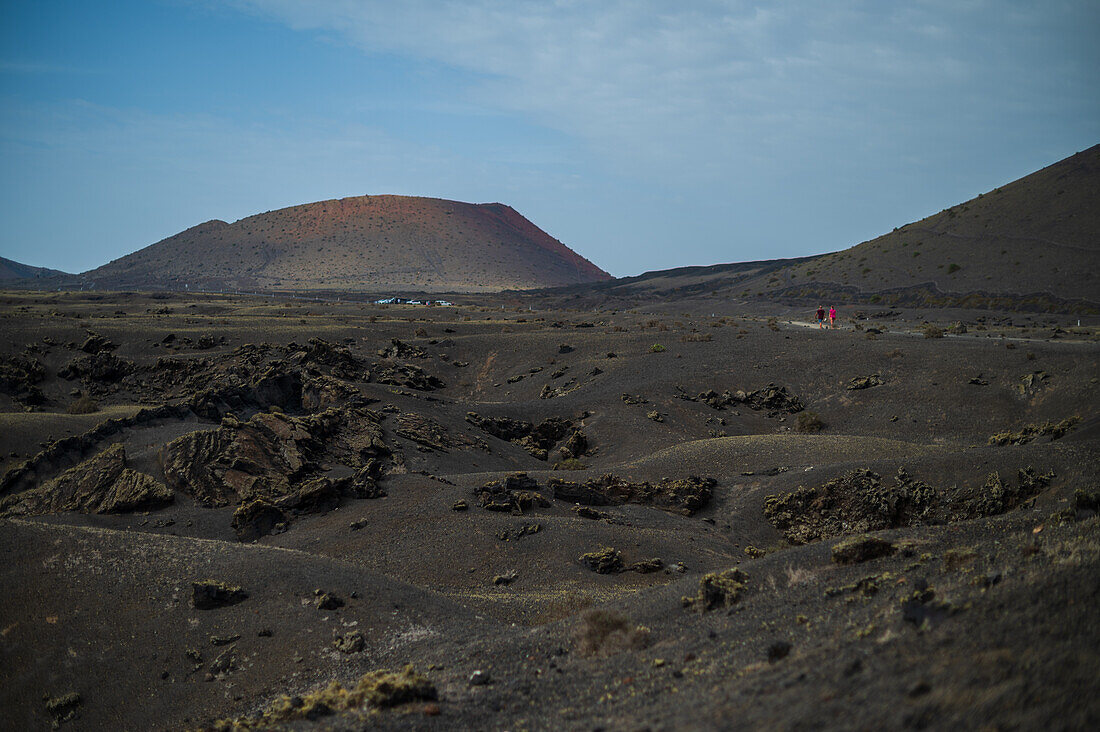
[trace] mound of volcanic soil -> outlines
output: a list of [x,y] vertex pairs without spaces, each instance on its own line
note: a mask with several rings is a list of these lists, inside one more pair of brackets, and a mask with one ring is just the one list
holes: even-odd
[[384,195],[355,197],[306,204],[255,215],[230,224],[217,220],[203,223],[82,275],[101,289],[145,288],[226,290],[236,288],[362,292],[412,291],[417,292],[473,292],[553,286],[609,279],[609,275],[504,204],[471,204],[439,199]]

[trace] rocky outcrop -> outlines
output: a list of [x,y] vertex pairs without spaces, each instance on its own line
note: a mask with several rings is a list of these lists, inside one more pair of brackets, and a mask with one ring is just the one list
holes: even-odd
[[76,358],[58,372],[59,377],[68,380],[73,380],[79,378],[94,382],[106,384],[116,383],[126,376],[135,372],[136,368],[132,362],[117,357],[106,351],[101,351],[94,354]]
[[332,344],[319,338],[310,338],[306,347],[302,347],[292,344],[287,345],[288,360],[301,366],[308,371],[341,379],[366,381],[369,377],[369,371],[367,365],[353,354],[349,348]]
[[46,400],[44,395],[37,385],[45,378],[46,373],[44,365],[35,357],[25,355],[0,358],[0,392],[8,395],[28,405],[36,405],[43,404]]
[[772,414],[793,414],[803,410],[803,403],[783,386],[769,384],[763,388],[749,392],[739,390],[735,392],[725,391],[720,394],[712,390],[700,393],[695,398],[687,397],[689,400],[701,402],[719,411],[734,405],[742,405],[757,411],[766,411]]
[[706,506],[710,501],[716,481],[712,478],[689,477],[685,479],[664,479],[655,484],[644,482],[632,482],[608,473],[600,477],[579,483],[551,477],[547,482],[555,499],[590,506],[622,505],[628,503],[647,505],[671,512],[690,516]]
[[0,501],[0,515],[36,515],[65,511],[88,513],[119,513],[158,508],[172,502],[173,494],[165,485],[150,476],[127,467],[124,446],[115,444],[93,457],[68,470],[40,487],[10,496]]
[[[207,506],[226,506],[257,497],[272,501],[291,495],[318,468],[316,461],[322,454],[333,457],[357,469],[390,454],[383,441],[379,415],[363,408],[334,409],[304,417],[292,417],[279,413],[259,413],[246,423],[227,416],[218,429],[187,434],[167,444],[160,453],[161,466],[170,485],[195,497],[198,502]],[[380,474],[377,466],[371,469],[375,478]]]
[[[562,457],[579,457],[587,451],[587,440],[582,431],[575,438],[572,436],[573,424],[571,420],[555,417],[545,419],[536,425],[530,422],[502,417],[483,417],[474,412],[467,412],[466,421],[478,427],[492,436],[509,441],[521,447],[539,460],[548,460],[549,452],[567,435],[571,436],[572,443],[562,447],[569,451]],[[579,451],[574,455],[574,449]]]
[[397,339],[391,339],[391,345],[377,351],[380,358],[393,359],[428,358],[428,353],[422,348],[405,343]]
[[801,487],[791,493],[766,497],[763,514],[790,543],[803,544],[827,538],[913,525],[933,525],[1003,513],[1014,508],[1039,493],[1053,478],[1053,473],[1042,475],[1029,467],[1019,470],[1017,487],[1007,486],[996,473],[990,475],[983,485],[974,487],[956,486],[946,490],[935,488],[912,477],[901,467],[890,484],[869,469],[857,469],[819,486]]
[[868,376],[856,377],[850,380],[846,386],[846,390],[860,390],[880,386],[883,382],[879,374],[873,374]]
[[737,603],[746,587],[748,576],[743,570],[733,568],[719,572],[705,574],[700,581],[696,596],[686,596],[682,598],[683,606],[702,612],[731,607]]
[[421,391],[432,391],[445,388],[446,384],[443,380],[433,375],[429,374],[420,367],[410,364],[393,363],[391,364],[381,363],[375,365],[371,375],[375,383],[405,387]]
[[437,450],[446,453],[450,447],[475,448],[488,451],[489,446],[483,439],[469,436],[460,432],[451,434],[442,424],[423,415],[412,413],[403,413],[396,418],[397,426],[394,430],[394,434],[417,443],[423,450]]
[[477,493],[478,505],[486,510],[510,512],[515,515],[520,515],[537,507],[550,507],[550,502],[538,492],[538,482],[523,472],[512,474],[501,480],[490,481],[482,486]]

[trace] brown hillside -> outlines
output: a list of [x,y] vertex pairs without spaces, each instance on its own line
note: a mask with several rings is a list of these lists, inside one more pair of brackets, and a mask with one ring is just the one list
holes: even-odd
[[252,216],[230,224],[217,220],[204,223],[84,274],[100,288],[247,289],[368,291],[391,290],[440,291],[484,291],[564,285],[608,279],[609,275],[504,204],[472,204],[439,199],[385,195],[355,197],[300,205]]
[[1053,300],[1100,302],[1100,144],[1018,180],[857,246],[785,268],[754,284],[753,290],[788,295],[849,293],[855,297],[877,293],[888,299],[891,291],[920,290],[930,305],[941,295],[953,302],[960,294],[979,293],[990,296],[1048,296]]
[[606,282],[573,286],[547,294],[544,299],[580,306],[631,307],[659,302],[706,301],[705,308],[722,310],[722,302],[760,301],[824,302],[1086,313],[1100,310],[1100,146],[1095,146],[1017,181],[843,251],[791,260],[770,260],[664,270]]

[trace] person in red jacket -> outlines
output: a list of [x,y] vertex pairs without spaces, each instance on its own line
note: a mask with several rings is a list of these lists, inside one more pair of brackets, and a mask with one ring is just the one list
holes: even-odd
[[819,329],[825,329],[825,311],[823,306],[819,306],[816,312],[816,316],[819,327]]
[[834,330],[836,326],[836,322],[837,312],[835,307],[831,306],[829,310],[829,327]]

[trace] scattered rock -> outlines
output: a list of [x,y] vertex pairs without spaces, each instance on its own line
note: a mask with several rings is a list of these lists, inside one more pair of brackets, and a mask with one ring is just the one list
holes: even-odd
[[652,558],[637,561],[627,566],[627,570],[645,574],[657,572],[664,568],[664,562],[659,558]]
[[212,646],[222,646],[234,643],[242,637],[239,633],[226,636],[211,636],[209,640]]
[[647,412],[647,418],[655,422],[659,423],[664,421],[664,418],[661,413],[655,410],[650,410],[652,411]]
[[620,551],[610,547],[603,547],[599,550],[581,555],[580,560],[586,567],[599,574],[609,574],[621,572],[624,567]]
[[[420,391],[432,391],[445,388],[447,384],[441,379],[428,373],[421,368],[411,364],[376,364],[371,373],[373,379],[376,383],[410,388]],[[457,361],[452,363],[456,366],[468,365]]]
[[83,703],[82,695],[74,691],[60,696],[47,698],[45,703],[46,709],[52,718],[54,728],[65,722],[80,718],[80,708]]
[[93,355],[89,355],[76,358],[58,372],[59,377],[68,380],[83,378],[93,382],[108,384],[116,383],[126,376],[136,372],[136,367],[132,362],[119,358],[108,352],[100,352]]
[[323,591],[317,588],[314,592],[314,602],[317,608],[323,610],[337,610],[345,605],[344,600],[333,593]]
[[346,654],[353,654],[361,652],[366,648],[366,641],[361,631],[355,630],[343,635],[337,635],[333,642],[333,647],[340,652]]
[[883,384],[879,374],[873,374],[869,376],[856,377],[850,380],[845,388],[848,390],[860,390],[878,386]]
[[491,677],[488,671],[479,670],[475,670],[468,679],[469,686],[481,686],[490,683]]
[[716,481],[711,478],[689,477],[685,479],[663,479],[655,485],[647,482],[631,482],[607,473],[601,477],[578,483],[554,477],[549,479],[547,485],[552,490],[554,499],[593,506],[633,504],[651,505],[664,510],[685,515],[691,515],[709,504]]
[[775,641],[768,646],[767,653],[767,658],[769,663],[774,663],[788,656],[792,647],[790,643],[786,641]]
[[800,400],[795,396],[790,394],[785,387],[771,383],[763,388],[752,392],[737,391],[732,393],[727,390],[720,394],[712,390],[700,393],[695,397],[685,397],[690,400],[701,402],[717,410],[722,410],[734,404],[742,404],[756,411],[766,411],[773,415],[785,413],[790,414],[800,412],[804,408]]
[[231,525],[239,541],[243,542],[254,541],[264,536],[277,532],[279,527],[285,527],[289,520],[288,516],[279,508],[263,499],[256,499],[243,504],[235,510],[232,519]]
[[516,570],[512,570],[506,574],[494,576],[493,580],[493,584],[499,586],[505,586],[509,585],[518,578],[518,573]]
[[459,500],[454,503],[451,508],[454,511],[467,511],[469,507],[468,508],[468,503],[464,500]]
[[579,516],[583,518],[598,520],[599,519],[607,518],[608,514],[603,513],[584,505],[574,505],[571,510]]
[[118,513],[157,509],[171,503],[174,498],[172,491],[151,476],[126,467],[126,454],[122,444],[116,443],[91,458],[64,472],[59,477],[36,488],[0,499],[0,515],[37,515],[62,511],[75,511],[83,513]]
[[110,351],[116,349],[118,346],[105,337],[97,334],[91,334],[79,348],[85,353],[94,355],[104,351]]
[[1016,431],[1006,431],[994,434],[988,438],[988,444],[1001,446],[1008,445],[1016,445],[1028,443],[1043,437],[1049,437],[1050,441],[1061,438],[1076,428],[1082,420],[1080,416],[1074,415],[1056,423],[1051,421],[1047,421],[1041,424],[1026,425]]
[[241,588],[213,580],[192,581],[192,605],[197,609],[206,610],[229,606],[242,602],[250,596]]
[[472,438],[462,433],[452,434],[441,424],[432,419],[422,415],[413,413],[403,413],[397,419],[397,428],[393,431],[396,435],[415,442],[430,449],[445,452],[451,447],[470,448],[476,448],[488,451],[489,447],[485,441],[479,438]]
[[888,541],[871,535],[856,535],[844,539],[832,547],[832,558],[834,562],[841,564],[854,564],[893,554],[895,550],[894,545]]
[[719,572],[707,573],[700,581],[699,588],[696,596],[681,598],[684,606],[703,612],[730,607],[738,602],[748,580],[747,574],[736,567]]
[[407,344],[397,339],[391,339],[391,345],[378,351],[378,355],[383,358],[391,359],[428,358],[428,353],[422,348]]
[[524,523],[521,527],[510,529],[505,529],[498,534],[498,539],[505,541],[516,540],[525,536],[532,535],[541,532],[543,527],[541,523]]
[[486,510],[510,512],[515,515],[520,515],[536,506],[549,507],[551,503],[538,492],[539,484],[524,471],[512,474],[501,480],[489,481],[478,490],[478,505]]

